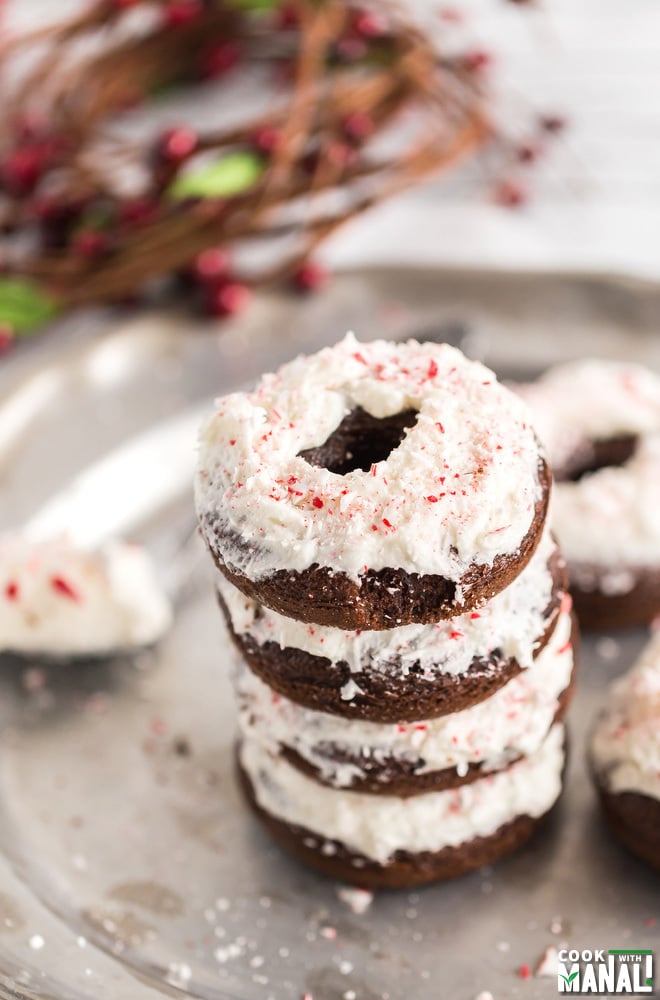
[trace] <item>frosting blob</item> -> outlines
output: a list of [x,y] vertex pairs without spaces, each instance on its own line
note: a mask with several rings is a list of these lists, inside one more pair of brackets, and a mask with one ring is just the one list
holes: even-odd
[[94,552],[82,551],[65,538],[34,542],[20,535],[6,535],[0,538],[0,649],[23,654],[41,654],[60,658],[104,655],[153,644],[166,632],[172,621],[171,607],[159,584],[149,556],[142,547],[115,541]]

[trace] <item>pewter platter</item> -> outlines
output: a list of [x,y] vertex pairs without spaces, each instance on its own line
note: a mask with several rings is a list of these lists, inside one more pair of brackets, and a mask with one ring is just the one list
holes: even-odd
[[660,881],[614,845],[600,826],[584,763],[585,734],[608,680],[630,664],[645,638],[642,632],[590,638],[583,643],[579,692],[571,716],[572,757],[562,805],[545,831],[517,857],[459,881],[414,893],[383,893],[359,916],[337,897],[337,886],[289,862],[260,832],[239,801],[232,774],[233,709],[225,672],[229,650],[211,593],[206,560],[194,535],[190,488],[195,423],[212,396],[238,386],[296,353],[334,341],[350,327],[362,338],[415,335],[451,339],[507,376],[532,374],[560,358],[589,354],[635,358],[660,369],[660,294],[653,288],[611,279],[408,271],[366,271],[338,277],[331,289],[308,302],[263,296],[245,320],[220,328],[162,312],[126,321],[109,314],[77,317],[15,359],[0,375],[0,528],[31,521],[44,529],[68,526],[86,542],[116,529],[147,543],[177,597],[176,627],[159,649],[131,661],[48,666],[41,674],[34,664],[5,659],[0,666],[0,996],[57,1000],[142,1000],[181,996],[220,1000],[431,1000],[470,1000],[486,989],[497,999],[555,997],[555,977],[522,979],[515,970],[535,965],[547,947],[654,948],[660,924]]

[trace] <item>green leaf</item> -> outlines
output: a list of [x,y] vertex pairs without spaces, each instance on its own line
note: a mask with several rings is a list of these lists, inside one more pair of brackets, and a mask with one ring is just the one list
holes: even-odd
[[29,333],[55,316],[58,310],[56,303],[43,289],[30,280],[16,277],[0,277],[0,325],[6,324],[18,335]]
[[265,170],[264,160],[253,152],[235,152],[227,155],[195,172],[186,173],[177,178],[169,188],[169,195],[177,199],[194,198],[227,198],[243,193],[251,188],[258,182]]
[[568,978],[568,982],[569,984],[577,977],[578,973],[578,971],[574,971]]

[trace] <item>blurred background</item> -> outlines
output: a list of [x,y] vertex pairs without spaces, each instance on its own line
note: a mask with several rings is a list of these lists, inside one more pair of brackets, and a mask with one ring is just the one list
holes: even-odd
[[362,5],[331,0],[318,6],[272,0],[71,0],[58,4],[5,0],[2,7],[4,116],[1,147],[6,281],[0,287],[0,338],[5,348],[79,305],[113,302],[132,307],[166,287],[176,300],[218,318],[243,312],[260,286],[278,284],[305,293],[325,285],[332,270],[374,264],[428,265],[451,269],[524,270],[611,274],[656,279],[659,266],[655,246],[660,210],[660,114],[657,95],[660,11],[651,0],[622,5],[611,0],[464,0],[455,4],[420,0]]

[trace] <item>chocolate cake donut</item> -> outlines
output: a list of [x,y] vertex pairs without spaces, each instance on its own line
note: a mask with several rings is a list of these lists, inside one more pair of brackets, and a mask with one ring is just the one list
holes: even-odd
[[242,739],[262,743],[269,752],[282,753],[291,763],[326,785],[405,797],[427,791],[460,786],[535,752],[568,706],[573,685],[574,659],[571,613],[563,613],[549,643],[532,665],[477,706],[437,718],[405,724],[383,724],[348,719],[304,708],[276,694],[244,664],[236,668],[235,684],[239,707],[239,722]]
[[531,406],[537,431],[547,447],[556,480],[551,513],[552,525],[568,563],[570,583],[581,625],[591,628],[623,627],[647,623],[660,613],[660,510],[657,499],[660,494],[660,377],[640,366],[602,360],[588,360],[561,365],[551,370],[536,383],[520,387],[520,393]]
[[563,725],[555,724],[536,752],[504,769],[454,789],[435,791],[405,799],[392,795],[375,795],[329,788],[303,773],[279,754],[272,754],[259,743],[244,740],[239,747],[239,769],[244,793],[255,814],[280,846],[312,867],[333,878],[371,888],[409,887],[460,875],[494,861],[516,850],[531,836],[559,798],[565,757]]
[[457,712],[489,697],[522,670],[529,668],[546,644],[554,628],[567,588],[565,565],[552,537],[547,531],[529,564],[512,584],[477,611],[429,625],[411,625],[385,631],[350,632],[293,621],[246,598],[223,577],[218,580],[218,594],[232,638],[253,671],[276,692],[308,708],[378,722],[408,722]]
[[612,685],[604,710],[596,722],[591,743],[591,765],[605,818],[613,833],[628,849],[660,872],[660,633],[656,632],[632,670]]
[[512,582],[530,559],[540,539],[549,497],[550,475],[522,401],[498,383],[490,371],[447,345],[377,342],[359,344],[350,334],[339,345],[287,364],[276,374],[263,377],[255,391],[223,397],[202,430],[196,492],[200,528],[216,563],[227,579],[247,596],[287,617],[341,629],[388,629],[414,623],[433,623],[479,607]]

